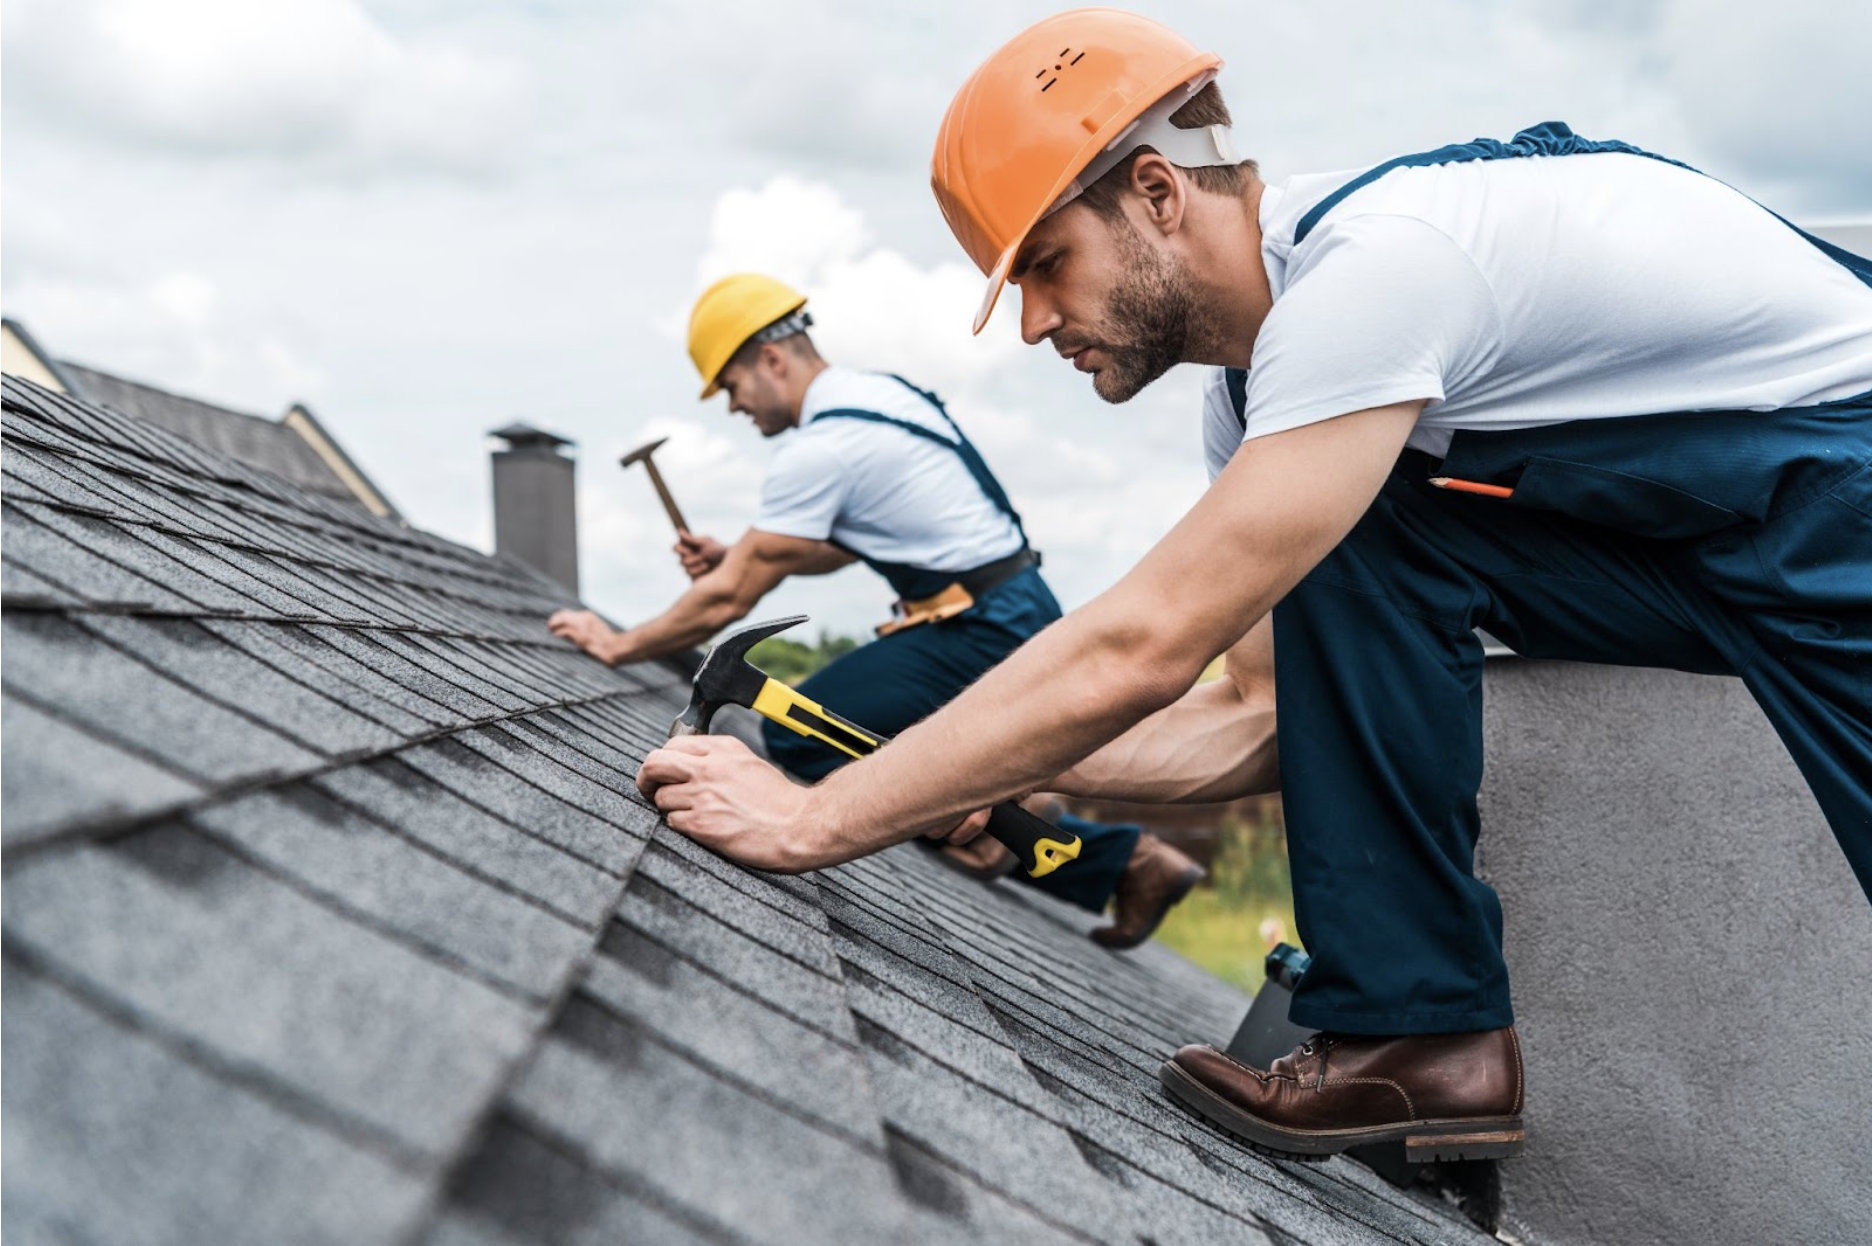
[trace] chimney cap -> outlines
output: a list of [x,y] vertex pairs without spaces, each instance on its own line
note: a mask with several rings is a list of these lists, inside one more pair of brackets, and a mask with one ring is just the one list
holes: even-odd
[[535,427],[519,421],[491,431],[489,435],[506,440],[509,449],[542,449],[556,452],[561,446],[572,446],[576,444],[573,440]]

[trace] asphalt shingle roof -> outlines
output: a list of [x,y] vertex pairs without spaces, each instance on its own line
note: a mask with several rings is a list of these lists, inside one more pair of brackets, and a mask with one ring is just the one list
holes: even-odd
[[[81,400],[105,406],[157,425],[209,451],[274,474],[303,489],[351,504],[360,500],[347,483],[306,439],[285,422],[241,412],[178,394],[65,360],[57,365]],[[368,488],[382,496],[367,480]]]
[[1281,1164],[1251,1154],[1161,1098],[1156,1066],[1181,1041],[1226,1038],[1246,1005],[1241,995],[1159,947],[1116,958],[1082,937],[1089,919],[1023,889],[964,882],[912,847],[797,879],[756,874],[718,859],[663,827],[630,778],[686,699],[686,673],[669,664],[605,670],[542,630],[563,591],[531,570],[380,520],[134,420],[8,378],[4,406],[4,1232],[23,1241],[425,1243],[452,1246],[537,1242],[1487,1242],[1451,1210],[1394,1190],[1354,1164]]

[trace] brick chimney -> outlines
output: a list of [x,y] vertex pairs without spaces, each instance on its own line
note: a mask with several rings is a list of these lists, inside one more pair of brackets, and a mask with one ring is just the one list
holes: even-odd
[[492,472],[496,553],[511,556],[539,570],[577,596],[579,585],[576,516],[575,459],[567,452],[575,443],[568,439],[518,422],[490,432],[506,444],[492,453]]

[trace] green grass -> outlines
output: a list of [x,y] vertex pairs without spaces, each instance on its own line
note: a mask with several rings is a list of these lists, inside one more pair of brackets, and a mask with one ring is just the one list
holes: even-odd
[[1263,961],[1269,946],[1260,929],[1269,918],[1281,923],[1280,941],[1297,944],[1284,832],[1276,812],[1266,808],[1254,822],[1232,814],[1221,823],[1211,885],[1200,886],[1168,915],[1155,938],[1252,995],[1265,979]]

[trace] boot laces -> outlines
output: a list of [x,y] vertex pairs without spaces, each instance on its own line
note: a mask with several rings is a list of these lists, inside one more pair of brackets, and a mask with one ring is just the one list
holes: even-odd
[[1316,1091],[1323,1089],[1327,1068],[1327,1054],[1337,1041],[1337,1037],[1329,1032],[1321,1032],[1315,1034],[1300,1046],[1301,1054],[1309,1056],[1318,1054],[1319,1062],[1315,1085]]

